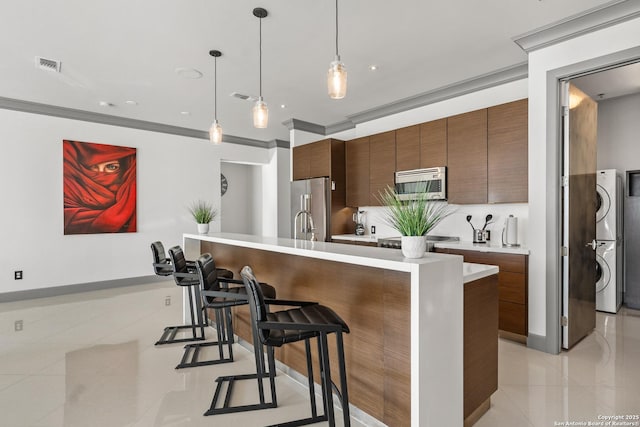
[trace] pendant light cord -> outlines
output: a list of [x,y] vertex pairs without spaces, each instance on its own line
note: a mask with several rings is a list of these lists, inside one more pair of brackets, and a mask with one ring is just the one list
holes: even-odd
[[214,118],[217,122],[217,57],[214,57]]
[[336,57],[340,56],[339,55],[338,50],[338,0],[336,0],[336,11],[335,15],[336,29],[336,39],[335,44],[336,42]]
[[262,18],[259,18],[259,95],[261,99],[262,97]]

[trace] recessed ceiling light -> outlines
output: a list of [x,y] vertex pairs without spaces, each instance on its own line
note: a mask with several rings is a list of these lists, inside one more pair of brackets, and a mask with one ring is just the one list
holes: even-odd
[[126,99],[125,104],[133,106],[139,105],[138,104],[136,101],[132,100],[127,100]]
[[376,71],[378,68],[378,66],[374,64],[373,64],[369,66],[369,70],[374,71]]
[[181,111],[180,114],[184,116],[189,116],[190,114],[190,112],[188,111]]
[[187,79],[198,79],[202,77],[203,73],[197,70],[192,68],[188,68],[180,67],[181,68],[176,68],[175,71],[180,77]]
[[281,109],[285,109],[286,107],[286,105],[285,104],[281,104],[280,107]]
[[99,106],[104,107],[112,107],[115,105],[111,103],[106,101],[99,101]]

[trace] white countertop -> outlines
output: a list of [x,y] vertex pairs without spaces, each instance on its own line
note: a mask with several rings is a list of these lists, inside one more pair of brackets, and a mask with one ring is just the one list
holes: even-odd
[[[424,257],[417,259],[410,259],[403,257],[400,249],[394,249],[353,245],[346,245],[338,243],[298,240],[231,233],[211,233],[207,234],[184,234],[184,238],[215,242],[257,249],[268,250],[284,253],[341,262],[400,271],[411,272],[414,265],[430,263],[436,263],[444,257],[450,257],[451,255],[427,252]],[[488,265],[464,263],[463,279],[465,283],[498,273],[498,267]]]
[[[528,248],[522,246],[516,247],[504,247],[500,242],[480,244],[467,241],[454,241],[448,242],[434,242],[434,248],[443,248],[465,250],[472,250],[482,252],[509,253],[514,254],[521,254],[528,255],[529,251]],[[399,236],[386,236],[370,235],[358,236],[354,234],[346,234],[342,235],[334,235],[330,237],[335,240],[361,242],[376,242],[380,239],[392,237],[401,237]]]
[[454,242],[438,242],[434,244],[435,248],[442,248],[464,250],[469,250],[483,252],[518,254],[529,255],[529,249],[523,246],[515,247],[505,247],[500,243],[476,243],[465,241],[456,241]]
[[364,235],[360,236],[353,234],[344,234],[342,235],[333,235],[330,237],[334,240],[349,241],[362,242],[366,242],[377,243],[378,239],[378,235]]

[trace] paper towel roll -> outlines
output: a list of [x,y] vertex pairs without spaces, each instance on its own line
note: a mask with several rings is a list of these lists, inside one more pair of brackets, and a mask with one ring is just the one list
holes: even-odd
[[505,236],[505,241],[506,245],[511,246],[517,245],[517,218],[511,215],[507,218],[505,226],[506,227]]

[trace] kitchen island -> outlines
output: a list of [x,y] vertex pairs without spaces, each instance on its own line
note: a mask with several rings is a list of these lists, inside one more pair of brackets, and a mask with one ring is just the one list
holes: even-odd
[[[404,259],[399,250],[226,233],[212,233],[207,235],[184,234],[184,246],[187,257],[193,259],[201,253],[210,252],[219,266],[230,269],[236,273],[245,265],[251,265],[258,280],[270,283],[276,288],[279,298],[317,301],[334,309],[350,325],[351,333],[345,336],[345,351],[350,401],[355,407],[388,425],[399,426],[462,426],[464,420],[481,406],[485,408],[492,391],[481,390],[494,382],[481,380],[471,386],[466,383],[472,377],[466,374],[468,364],[464,348],[467,338],[465,334],[466,288],[490,289],[488,299],[497,298],[496,281],[498,267],[463,263],[462,257],[429,253],[417,260]],[[303,347],[289,346],[277,350],[276,357],[284,364],[299,372],[305,372]],[[235,312],[235,328],[238,335],[250,342],[248,311],[243,307]],[[497,305],[489,304],[476,305],[473,322],[478,325],[485,316],[492,325],[494,316],[497,330]],[[497,349],[497,333],[489,332],[488,347]],[[471,364],[492,365],[493,361],[479,360]],[[483,351],[475,351],[476,360]],[[495,377],[497,382],[497,358]]]

